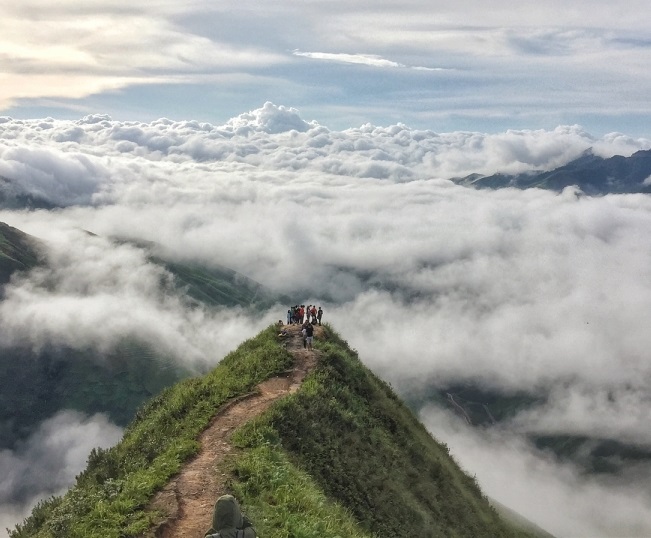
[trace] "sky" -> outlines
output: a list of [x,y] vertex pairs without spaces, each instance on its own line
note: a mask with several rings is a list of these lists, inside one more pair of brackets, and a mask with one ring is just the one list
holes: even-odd
[[[0,120],[0,171],[5,187],[59,205],[58,210],[0,210],[0,220],[44,241],[48,265],[12,279],[0,304],[0,345],[47,346],[51,344],[108,350],[132,333],[188,365],[213,365],[241,342],[284,316],[288,305],[278,305],[252,316],[241,309],[188,308],[164,288],[169,276],[136,247],[113,238],[153,241],[166,257],[235,269],[278,293],[297,295],[296,302],[324,306],[324,317],[359,353],[361,360],[401,393],[467,381],[507,393],[551,394],[548,404],[519,414],[496,430],[468,429],[446,410],[422,408],[420,418],[438,440],[448,443],[455,458],[491,496],[559,536],[608,537],[651,535],[650,465],[625,469],[620,476],[587,475],[526,443],[527,434],[593,435],[649,449],[650,392],[651,240],[651,197],[641,194],[588,197],[572,186],[559,193],[535,189],[473,190],[448,180],[468,174],[555,168],[590,150],[603,157],[651,149],[651,139],[612,133],[598,137],[577,126],[485,133],[464,131],[441,133],[398,125],[383,127],[366,124],[335,131],[292,108],[270,102],[217,124],[191,120],[117,121],[105,115],[88,115],[75,120]],[[87,416],[56,410],[23,445],[0,453],[0,468],[25,470],[8,474],[0,483],[0,522],[9,527],[26,515],[36,499],[64,490],[84,467],[90,446],[111,446],[121,433],[104,415]],[[33,479],[29,469],[67,469]],[[71,438],[85,437],[86,446],[63,443],[69,429]]]
[[331,0],[296,2],[281,0],[265,5],[249,0],[210,2],[206,0],[129,2],[122,0],[57,1],[27,0],[0,4],[0,114],[20,119],[35,118],[77,119],[88,114],[105,113],[118,120],[151,121],[164,118],[221,124],[240,113],[260,107],[267,101],[292,107],[334,130],[371,123],[384,126],[402,123],[414,128],[444,132],[464,130],[494,133],[510,129],[553,129],[559,125],[579,125],[596,136],[619,131],[632,136],[650,136],[651,31],[647,23],[651,10],[648,1],[636,0],[622,4],[601,0],[569,2],[554,0],[544,2],[499,0],[489,3],[410,0],[400,2]]

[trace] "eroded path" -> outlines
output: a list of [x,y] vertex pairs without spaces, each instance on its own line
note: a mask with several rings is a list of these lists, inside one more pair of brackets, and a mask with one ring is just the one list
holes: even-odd
[[[181,472],[172,479],[156,496],[152,502],[151,508],[160,510],[169,515],[167,520],[144,536],[162,538],[201,538],[210,525],[214,503],[219,496],[225,493],[224,485],[227,478],[225,474],[217,474],[216,469],[222,468],[224,462],[233,449],[230,443],[230,436],[237,428],[269,408],[274,401],[297,390],[306,376],[314,367],[318,359],[318,351],[308,351],[303,348],[300,326],[288,326],[289,336],[285,338],[285,345],[294,357],[294,366],[285,376],[272,378],[258,385],[255,392],[230,402],[217,413],[208,427],[200,437],[201,448],[196,457],[185,465]],[[315,327],[315,337],[319,338],[323,333],[321,327]]]

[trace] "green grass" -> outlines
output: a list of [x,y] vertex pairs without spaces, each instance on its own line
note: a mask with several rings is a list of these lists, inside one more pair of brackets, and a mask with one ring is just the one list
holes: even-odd
[[[462,472],[450,456],[446,446],[435,441],[390,388],[361,364],[352,350],[328,327],[326,341],[318,344],[323,356],[316,371],[307,378],[297,393],[278,402],[264,416],[244,427],[238,439],[246,454],[234,465],[236,476],[233,487],[264,521],[265,536],[299,536],[295,534],[285,534],[275,513],[286,510],[286,505],[278,501],[275,490],[296,502],[302,498],[287,481],[272,471],[287,468],[309,478],[310,487],[322,492],[338,506],[343,506],[354,518],[362,531],[370,535],[386,536],[451,537],[502,537],[529,536],[504,523],[482,494],[475,480]],[[252,452],[259,453],[265,462],[259,466],[248,461]],[[321,536],[315,531],[300,536]],[[275,466],[270,463],[275,457],[281,462]]]
[[[490,538],[528,536],[503,522],[480,491],[474,479],[463,473],[449,455],[447,447],[435,441],[388,386],[361,364],[355,353],[327,326],[325,339],[317,345],[323,355],[317,368],[306,378],[299,391],[276,402],[268,411],[244,425],[232,438],[237,448],[225,465],[231,475],[226,488],[240,499],[245,511],[263,538],[364,538],[394,536]],[[9,534],[11,538],[137,537],[149,532],[161,515],[146,510],[151,499],[198,449],[197,439],[215,414],[228,400],[251,391],[258,383],[291,367],[293,357],[278,343],[273,325],[229,354],[216,369],[205,376],[182,381],[151,400],[137,414],[120,443],[109,450],[92,450],[87,468],[67,495],[41,502],[30,517]]]
[[339,537],[366,538],[371,536],[360,528],[350,512],[328,498],[309,475],[295,466],[283,451],[279,443],[269,441],[276,435],[263,421],[255,420],[248,426],[239,431],[234,440],[239,446],[248,448],[231,465],[235,477],[231,485],[232,492],[246,505],[247,516],[254,521],[258,534],[267,538],[335,538]]
[[156,491],[165,485],[169,480],[198,449],[197,438],[220,407],[233,398],[251,391],[259,382],[287,369],[292,363],[291,356],[276,343],[276,327],[270,327],[226,357],[212,372],[202,377],[185,380],[164,391],[145,405],[127,429],[121,442],[108,450],[96,449],[91,452],[86,470],[77,477],[76,485],[63,498],[54,498],[40,503],[32,516],[10,533],[11,538],[98,537],[126,537],[137,536],[148,528],[155,515],[145,511],[145,507]]

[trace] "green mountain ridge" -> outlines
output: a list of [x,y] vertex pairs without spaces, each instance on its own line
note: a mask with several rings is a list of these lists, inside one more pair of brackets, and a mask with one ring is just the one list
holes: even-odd
[[8,283],[13,273],[19,271],[28,270],[38,265],[42,259],[42,255],[40,251],[42,246],[37,239],[21,231],[0,221],[0,285]]
[[[504,521],[482,493],[473,477],[464,474],[449,454],[448,448],[434,439],[389,386],[368,370],[340,337],[327,325],[317,347],[320,359],[297,391],[278,400],[271,408],[246,423],[232,438],[236,448],[228,463],[226,488],[238,497],[261,537],[411,536],[426,537],[522,537],[542,535]],[[232,399],[252,392],[260,382],[283,373],[294,363],[294,357],[284,348],[273,325],[242,345],[206,375],[179,382],[145,404],[125,431],[122,441],[108,450],[94,450],[74,487],[63,496],[41,502],[26,521],[10,533],[11,538],[92,537],[124,537],[149,536],[164,515],[148,508],[155,493],[168,483],[199,450],[198,437],[218,411]]]

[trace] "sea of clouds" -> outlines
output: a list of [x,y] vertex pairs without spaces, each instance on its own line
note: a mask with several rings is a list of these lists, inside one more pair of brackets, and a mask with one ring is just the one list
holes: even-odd
[[[11,181],[12,188],[60,207],[54,210],[0,211],[0,220],[39,238],[47,245],[48,267],[12,280],[0,305],[0,343],[41,347],[52,343],[106,349],[131,331],[188,364],[214,364],[240,342],[284,315],[287,304],[253,316],[240,309],[191,309],[165,291],[166,274],[136,247],[112,239],[117,237],[153,241],[166,256],[233,268],[279,293],[298,294],[295,301],[323,305],[326,319],[358,350],[363,361],[402,393],[425,386],[468,381],[496,389],[554,395],[547,405],[517,416],[497,434],[457,426],[444,411],[427,408],[421,419],[492,496],[560,536],[623,536],[648,536],[651,532],[651,499],[640,481],[582,476],[578,470],[534,450],[522,440],[527,433],[596,435],[649,447],[651,333],[647,328],[651,305],[651,198],[646,195],[612,195],[591,199],[571,187],[560,193],[538,190],[472,190],[448,180],[470,174],[554,169],[590,150],[604,157],[651,148],[651,141],[614,133],[597,139],[576,125],[533,131],[435,133],[397,125],[382,127],[367,125],[338,132],[303,118],[295,109],[268,104],[219,126],[193,121],[118,122],[100,114],[73,121],[0,119],[0,176]],[[61,490],[65,481],[18,495],[18,478],[2,482],[4,522],[19,519],[35,498]],[[3,452],[1,462],[38,460],[39,433],[15,452]],[[70,427],[107,420],[66,415]],[[587,508],[569,513],[570,497]],[[587,506],[610,506],[596,518]],[[88,450],[84,447],[76,461],[81,471]],[[97,439],[95,445],[115,442],[115,437]]]

